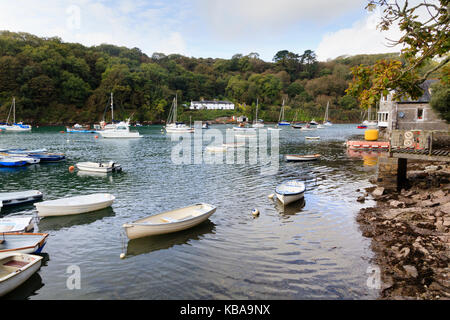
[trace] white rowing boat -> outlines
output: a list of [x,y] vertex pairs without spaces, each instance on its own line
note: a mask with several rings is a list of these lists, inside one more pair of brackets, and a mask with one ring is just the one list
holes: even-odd
[[201,203],[190,206],[165,212],[161,213],[129,223],[124,224],[123,227],[129,239],[133,239],[150,236],[175,232],[187,229],[195,226],[206,220],[216,211],[216,207],[209,204]]
[[320,154],[302,155],[290,154],[286,154],[285,157],[286,161],[310,161],[319,159],[321,156]]
[[33,218],[34,217],[30,215],[28,216],[13,216],[4,218],[0,218],[0,233],[23,232],[27,232],[31,231],[34,227]]
[[104,173],[114,172],[118,172],[122,170],[121,165],[111,161],[103,163],[99,162],[81,162],[76,164],[77,168],[81,171],[97,172]]
[[105,193],[94,194],[65,198],[37,203],[35,205],[38,212],[38,216],[42,217],[71,215],[85,213],[95,211],[111,206],[115,198],[113,195]]
[[320,137],[318,136],[314,137],[305,137],[306,140],[320,140]]
[[31,190],[29,191],[1,193],[0,194],[0,203],[1,201],[4,207],[8,206],[19,205],[30,202],[34,202],[43,199],[43,193],[37,190]]
[[9,252],[17,252],[31,254],[36,253],[40,253],[45,245],[49,235],[45,233],[0,233],[0,253]]
[[287,205],[291,203],[299,200],[304,197],[305,186],[303,182],[298,180],[288,180],[277,186],[275,191],[278,199],[285,205]]
[[34,273],[38,271],[41,266],[42,260],[41,256],[19,253],[5,253],[0,255],[0,298],[18,287],[31,277]]

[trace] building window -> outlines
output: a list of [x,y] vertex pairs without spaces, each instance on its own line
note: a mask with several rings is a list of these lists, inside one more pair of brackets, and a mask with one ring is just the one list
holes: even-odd
[[417,111],[417,119],[419,120],[423,120],[423,116],[424,110],[422,108],[418,108]]

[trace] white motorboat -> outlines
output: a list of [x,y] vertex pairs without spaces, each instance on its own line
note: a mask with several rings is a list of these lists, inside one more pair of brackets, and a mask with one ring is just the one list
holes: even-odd
[[0,233],[5,233],[10,232],[8,233],[14,232],[12,233],[21,232],[30,232],[34,227],[33,216],[29,215],[30,216],[14,216],[2,218],[0,218]]
[[276,187],[275,192],[278,199],[285,205],[287,205],[291,203],[299,200],[304,197],[305,186],[303,182],[298,180],[288,180]]
[[4,207],[8,206],[19,205],[26,203],[40,201],[43,197],[43,193],[37,190],[31,190],[29,191],[1,193],[0,194],[0,203],[1,201]]
[[40,253],[45,245],[49,234],[45,233],[0,233],[0,253],[9,252],[17,252],[31,254],[36,253]]
[[12,253],[6,253],[0,254],[0,297],[1,297],[9,293],[18,287],[31,277],[35,273],[38,271],[41,266],[43,257],[35,255],[10,252]]
[[98,193],[94,194],[64,198],[36,203],[35,205],[38,212],[38,216],[42,217],[71,215],[85,213],[100,210],[111,206],[115,199],[115,196],[105,193]]
[[81,171],[97,172],[104,173],[114,172],[118,172],[122,171],[121,165],[111,161],[103,163],[101,162],[81,162],[76,164],[76,167]]
[[286,154],[285,157],[286,161],[310,161],[319,159],[321,156],[320,154],[302,155],[290,154]]
[[101,130],[99,133],[103,138],[117,138],[121,139],[134,138],[142,138],[142,135],[139,134],[139,132],[131,132],[129,128],[130,126],[128,120],[127,122],[121,121],[121,122],[117,124],[114,128]]
[[280,128],[269,127],[268,130],[271,131],[279,131],[282,129]]
[[129,223],[124,224],[123,227],[125,230],[126,234],[129,239],[133,239],[155,235],[171,233],[187,229],[195,226],[206,220],[216,211],[216,207],[209,204],[201,203],[190,206],[165,212],[161,213]]

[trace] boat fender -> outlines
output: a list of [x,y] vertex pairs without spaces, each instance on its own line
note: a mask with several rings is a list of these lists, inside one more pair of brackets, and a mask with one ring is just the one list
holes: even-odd
[[252,211],[252,215],[256,217],[257,215],[258,217],[260,213],[258,209],[256,208],[255,207]]

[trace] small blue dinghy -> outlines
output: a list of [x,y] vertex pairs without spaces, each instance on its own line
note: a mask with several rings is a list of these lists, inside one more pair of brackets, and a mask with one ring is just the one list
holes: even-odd
[[26,165],[29,163],[26,161],[21,159],[9,157],[0,157],[0,167],[21,167]]

